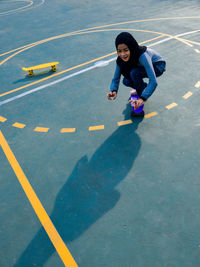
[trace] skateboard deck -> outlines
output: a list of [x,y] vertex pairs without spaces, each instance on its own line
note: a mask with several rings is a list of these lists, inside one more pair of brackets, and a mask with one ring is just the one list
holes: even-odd
[[[137,109],[135,109],[133,104],[131,102],[131,105],[133,112],[138,114],[142,112],[144,107],[144,105],[141,106]],[[139,99],[139,96],[137,95],[131,95],[131,100],[135,100]]]
[[33,76],[33,71],[36,70],[42,69],[45,68],[52,67],[53,72],[54,71],[57,71],[57,64],[59,64],[59,62],[52,62],[50,63],[46,63],[30,67],[23,67],[22,70],[27,71],[28,71],[28,74],[30,77]]

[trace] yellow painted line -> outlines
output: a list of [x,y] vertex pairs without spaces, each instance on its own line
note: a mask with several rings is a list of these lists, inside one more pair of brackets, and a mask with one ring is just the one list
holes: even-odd
[[173,108],[177,106],[178,104],[174,102],[175,103],[171,103],[171,104],[166,106],[166,107],[168,110]]
[[48,132],[49,128],[41,127],[37,127],[33,130],[36,132]]
[[21,128],[21,129],[25,127],[26,125],[21,123],[17,123],[17,122],[12,125],[12,126],[17,128]]
[[[45,81],[54,77],[70,71],[81,67],[95,62],[97,61],[105,58],[116,54],[116,51],[113,52],[92,60],[78,65],[67,69],[56,73],[52,75],[39,80],[25,85],[4,93],[0,94],[0,97],[16,92],[31,86],[39,83]],[[13,54],[4,60],[0,62],[0,66],[1,65],[11,58],[20,53],[41,43],[39,42],[29,46],[25,46],[25,48]],[[161,34],[160,36],[147,40],[139,44],[143,44],[154,40],[160,38],[164,36],[164,34]],[[132,29],[130,30],[142,31],[146,32],[147,31],[143,30]],[[113,29],[110,29],[108,30],[100,30],[103,31],[113,31]],[[123,29],[114,29],[115,30],[125,30]],[[157,35],[157,32],[153,32],[149,31],[147,32],[156,33]],[[82,32],[81,34],[83,34]]]
[[[24,46],[24,48],[18,51],[7,58],[0,62],[0,66],[11,58],[20,53],[35,46],[52,40],[56,40],[56,39],[74,35],[86,34],[96,32],[114,31],[121,30],[126,30],[124,29],[109,29],[95,30],[91,31],[91,29],[95,29],[99,28],[108,27],[108,25],[104,25],[106,26],[101,26],[88,29],[84,30],[77,31],[72,33],[65,34],[49,38]],[[95,59],[70,68],[62,71],[55,74],[39,80],[32,83],[27,84],[23,86],[1,94],[0,93],[0,97],[4,96],[23,89],[32,85],[34,85],[41,82],[49,79],[64,73],[72,70],[86,65],[90,63],[94,62],[112,55],[116,54],[116,51],[101,57]],[[172,35],[158,32],[154,31],[137,29],[127,29],[130,31],[148,32],[160,35],[158,38],[160,38],[166,36],[177,40],[184,43],[189,46],[194,46],[185,40],[183,39]],[[114,24],[114,25],[127,24],[125,23],[116,23],[118,24]],[[142,42],[143,43],[153,40],[153,39]],[[132,22],[136,22],[138,21],[134,21]]]
[[156,112],[151,112],[153,113],[149,113],[144,116],[144,118],[148,118],[158,115],[158,113]]
[[[104,25],[93,27],[75,31],[73,32],[60,35],[52,37],[39,41],[35,42],[19,48],[0,54],[0,57],[15,51],[20,49],[26,47],[45,42],[69,36],[75,35],[79,33],[93,30],[103,28],[107,28],[113,26],[123,25],[133,23],[147,22],[156,21],[175,20],[193,19],[195,18],[200,19],[200,16],[188,16],[184,17],[175,17],[157,18],[151,19],[135,20],[122,22],[111,24]],[[187,41],[190,42],[192,41]]]
[[41,203],[32,187],[24,173],[18,162],[10,148],[6,140],[1,131],[0,132],[0,145],[2,148],[14,172],[18,179],[18,180],[22,187],[33,208],[40,221],[48,235],[50,239],[58,253],[61,259],[66,267],[77,267],[77,265],[73,258],[62,239],[56,229],[44,208]]
[[200,81],[198,81],[195,85],[196,88],[200,88]]
[[124,120],[126,121],[122,121],[118,122],[118,126],[121,126],[133,123],[132,120]]
[[193,95],[193,93],[189,91],[190,92],[186,93],[183,97],[184,99],[188,99],[189,97]]
[[193,50],[197,53],[200,53],[200,50],[199,49],[195,49]]
[[0,97],[3,97],[4,96],[12,93],[23,89],[27,87],[31,86],[44,81],[59,75],[70,71],[86,65],[102,59],[112,55],[116,54],[116,52],[112,52],[112,53],[106,55],[92,60],[81,64],[67,69],[60,72],[57,72],[57,73],[45,78],[39,80],[25,85],[21,87],[17,88],[7,92],[0,94]]
[[[25,85],[7,92],[0,94],[0,97],[16,92],[28,87],[39,83],[45,81],[54,77],[70,71],[81,67],[105,58],[116,54],[116,51],[113,52],[105,55],[89,61],[78,65],[56,73],[52,75],[39,80]],[[54,37],[41,41],[25,46],[24,47],[24,48],[19,51],[18,51],[10,56],[4,60],[0,62],[0,65],[4,64],[7,61],[18,54],[24,51],[40,44],[44,42],[46,42],[50,40],[55,39],[55,37],[53,38]],[[132,29],[128,29],[131,30],[140,31],[153,33],[157,34],[161,34],[160,36],[147,40],[139,44],[143,44],[165,36],[165,34],[155,32],[144,30]],[[108,29],[104,30],[99,30],[99,32],[118,30],[126,30],[124,29]],[[92,32],[83,32],[79,33],[79,32],[75,34],[79,34],[90,33]],[[59,38],[61,38],[60,35]]]
[[0,117],[0,122],[5,122],[7,119],[1,116]]
[[76,131],[76,128],[63,128],[59,131],[62,133],[71,133]]
[[98,126],[91,126],[89,127],[89,131],[102,130],[104,129],[104,125],[100,125]]
[[190,43],[197,45],[200,45],[200,42],[197,42],[190,40],[184,38],[184,40],[185,40]]

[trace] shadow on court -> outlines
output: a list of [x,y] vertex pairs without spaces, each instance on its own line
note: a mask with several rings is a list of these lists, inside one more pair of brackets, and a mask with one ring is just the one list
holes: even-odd
[[[66,180],[65,184],[58,194],[56,199],[54,208],[50,217],[56,228],[67,246],[71,240],[72,241],[78,238],[93,224],[116,205],[120,198],[120,194],[115,188],[127,175],[131,169],[138,154],[141,146],[141,142],[140,138],[135,131],[143,118],[136,118],[132,124],[118,128],[94,153],[90,160],[85,154],[76,164],[71,174]],[[42,226],[31,242],[20,257],[14,267],[24,266],[28,267],[33,266],[43,266],[53,254],[56,251]],[[130,108],[128,104],[123,113],[126,120],[129,116]]]

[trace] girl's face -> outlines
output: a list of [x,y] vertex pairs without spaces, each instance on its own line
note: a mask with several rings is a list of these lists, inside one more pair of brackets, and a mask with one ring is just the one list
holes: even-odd
[[130,58],[130,51],[127,45],[125,44],[119,44],[117,47],[117,53],[118,55],[123,61],[128,62]]

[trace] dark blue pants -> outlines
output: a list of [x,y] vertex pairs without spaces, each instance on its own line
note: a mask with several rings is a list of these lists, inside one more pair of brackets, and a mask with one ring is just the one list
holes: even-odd
[[[141,96],[142,93],[145,88],[146,88],[147,85],[148,84],[143,81],[144,78],[148,78],[146,71],[144,67],[137,67],[133,69],[132,69],[130,73],[130,79],[128,79],[124,77],[123,82],[124,85],[132,88],[136,89],[138,95]],[[163,60],[161,63],[161,61],[153,64],[154,69],[156,76],[157,77],[161,76],[165,70],[166,63]]]

